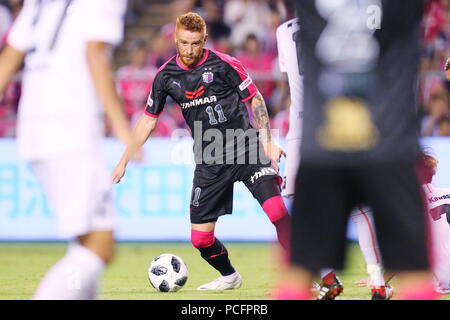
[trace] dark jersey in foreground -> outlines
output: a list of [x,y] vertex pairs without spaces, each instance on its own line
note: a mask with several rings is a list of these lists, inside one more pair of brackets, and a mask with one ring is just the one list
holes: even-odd
[[298,41],[302,69],[304,73],[304,108],[302,162],[311,164],[346,165],[373,163],[390,163],[397,161],[413,162],[419,150],[415,100],[416,78],[418,69],[420,48],[420,28],[422,13],[422,0],[404,1],[348,1],[336,6],[331,6],[332,1],[296,1],[301,26]]
[[[304,119],[302,149],[302,158],[296,180],[296,192],[292,213],[292,263],[317,273],[322,268],[343,268],[346,246],[346,228],[351,209],[362,203],[372,208],[378,242],[384,268],[397,271],[426,271],[429,266],[428,254],[426,242],[427,234],[420,186],[415,173],[414,161],[419,150],[414,103],[414,92],[419,53],[419,29],[422,13],[422,1],[384,1],[372,0],[335,2],[321,0],[296,2],[299,8],[301,57],[304,69]],[[369,13],[378,11],[382,16],[381,29],[369,29],[371,21]]]
[[[213,152],[213,156],[225,156],[220,158],[225,163],[227,155],[234,152],[233,160],[239,152],[248,151],[249,144],[258,146],[255,133],[250,123],[246,106],[244,102],[250,99],[257,93],[257,89],[249,76],[238,60],[225,54],[204,48],[204,54],[202,59],[195,67],[187,68],[180,63],[178,56],[174,56],[161,67],[154,80],[145,111],[147,115],[156,117],[162,112],[168,95],[182,107],[182,113],[194,137],[194,149],[197,163],[203,163],[205,159],[198,158],[211,142],[223,147],[223,153],[218,154]],[[236,145],[241,140],[246,145],[235,153]],[[244,136],[247,131],[252,133],[252,139]],[[222,138],[222,142],[215,140]],[[220,164],[220,160],[213,162]],[[230,140],[226,139],[228,133]],[[235,134],[237,138],[232,137]]]

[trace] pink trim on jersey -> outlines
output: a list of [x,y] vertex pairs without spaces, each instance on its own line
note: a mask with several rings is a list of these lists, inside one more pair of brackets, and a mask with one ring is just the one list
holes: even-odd
[[377,246],[374,231],[373,231],[371,223],[367,214],[362,208],[358,206],[358,209],[362,215],[365,219],[369,229],[371,237],[373,249],[374,249],[376,259],[376,263],[380,263],[380,260],[377,248]]
[[153,81],[161,70],[162,72],[162,68],[163,70],[166,66],[175,56],[173,56],[165,62],[156,72]]
[[203,64],[206,60],[209,54],[209,50],[208,49],[204,49],[203,57],[202,58],[195,66],[191,67],[184,66],[179,59],[179,54],[176,55],[176,61],[178,66],[184,70],[190,70]]
[[253,92],[252,91],[251,95],[244,99],[242,99],[242,102],[245,102],[249,100],[255,96],[257,92],[257,91]]
[[[236,70],[243,82],[250,78],[250,77],[243,67],[241,63],[235,58],[226,54],[214,50],[210,50],[225,62],[232,66],[234,70]],[[254,97],[258,91],[256,87],[253,82],[247,86],[246,89],[248,89],[250,93],[250,95],[244,99],[242,99],[243,103]]]
[[161,115],[164,111],[164,110],[159,113],[158,115],[152,114],[148,112],[146,111],[148,110],[144,110],[144,114],[146,114],[146,115],[154,118],[158,118],[160,114]]

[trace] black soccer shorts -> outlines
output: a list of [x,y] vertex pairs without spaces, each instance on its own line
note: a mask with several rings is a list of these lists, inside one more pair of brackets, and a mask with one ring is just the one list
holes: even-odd
[[200,224],[215,221],[221,216],[227,214],[232,214],[233,192],[233,186],[235,181],[242,181],[261,205],[266,200],[274,196],[280,195],[280,189],[281,179],[276,170],[270,165],[255,164],[209,165],[198,164],[195,168],[190,207],[190,211],[191,223]]
[[341,168],[306,165],[302,164],[299,169],[292,215],[292,248],[291,255],[293,264],[317,273],[323,268],[343,269],[347,242],[346,237],[348,218],[352,208],[362,203],[372,208],[377,238],[384,268],[394,271],[407,271],[426,270],[430,267],[427,246],[428,232],[421,189],[415,173],[414,164],[388,165],[379,165]]

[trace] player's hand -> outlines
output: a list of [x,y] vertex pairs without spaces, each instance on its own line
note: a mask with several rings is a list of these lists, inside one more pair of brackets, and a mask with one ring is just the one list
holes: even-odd
[[[126,170],[126,166],[129,160],[134,162],[138,162],[142,161],[143,157],[143,154],[141,148],[136,149],[135,147],[133,152],[132,150],[130,155],[124,156],[121,160],[117,165],[113,171],[112,174],[113,183],[117,184],[118,183],[119,183],[124,175]],[[123,160],[125,159],[123,158],[128,159],[128,160]],[[131,151],[126,150],[129,152]]]
[[278,164],[280,161],[282,156],[286,157],[286,152],[285,154],[284,150],[279,147],[273,142],[269,142],[269,143],[264,144],[264,148],[266,156],[268,157],[272,160],[272,164],[275,168],[279,172],[279,168]]
[[[124,125],[125,126],[119,126],[115,128],[115,133],[118,139],[122,142],[127,146],[125,158],[126,158],[125,162],[128,163],[128,161],[139,162],[143,159],[142,145],[138,142],[132,131],[128,126]],[[123,158],[120,162],[124,162]]]
[[126,169],[126,165],[122,163],[119,163],[115,168],[112,173],[112,179],[114,184],[116,184],[120,182],[125,173]]
[[266,155],[267,156],[275,162],[278,163],[280,162],[282,156],[286,157],[286,152],[285,154],[284,150],[279,147],[273,142],[269,142],[269,143],[264,144],[264,148]]

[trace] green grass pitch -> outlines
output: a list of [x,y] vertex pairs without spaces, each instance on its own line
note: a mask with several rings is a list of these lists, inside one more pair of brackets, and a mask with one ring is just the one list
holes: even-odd
[[[273,245],[265,243],[226,243],[233,264],[243,277],[243,286],[237,290],[208,292],[195,290],[200,285],[214,279],[219,275],[200,256],[197,250],[188,243],[155,243],[119,243],[117,249],[114,263],[104,272],[99,299],[148,300],[184,299],[189,300],[211,300],[268,299],[268,295],[279,274]],[[0,299],[30,299],[38,283],[50,266],[58,260],[64,253],[67,245],[60,243],[0,243]],[[147,269],[152,259],[162,253],[173,253],[183,258],[187,264],[189,272],[189,278],[186,284],[180,291],[173,293],[159,293],[152,288],[147,279]],[[369,289],[355,286],[355,282],[360,279],[366,277],[365,266],[360,252],[356,244],[350,244],[348,253],[346,269],[339,273],[345,287],[343,295],[337,298],[344,300],[365,300],[370,299]]]

